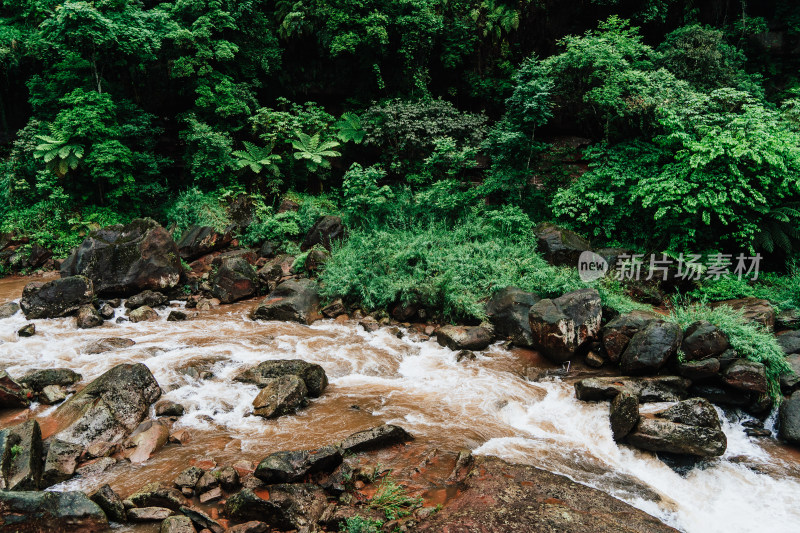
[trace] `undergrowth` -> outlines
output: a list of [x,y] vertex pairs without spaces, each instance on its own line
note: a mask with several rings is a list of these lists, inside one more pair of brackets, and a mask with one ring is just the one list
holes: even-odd
[[800,309],[800,266],[793,265],[787,274],[762,273],[757,281],[740,280],[736,277],[726,277],[705,282],[699,287],[688,295],[701,300],[716,301],[739,298],[754,297],[768,300],[779,310]]
[[340,533],[380,533],[383,523],[379,520],[374,520],[357,515],[353,517],[347,518],[344,522],[340,524]]
[[409,497],[406,488],[394,481],[391,477],[388,476],[383,478],[375,494],[369,502],[369,507],[378,510],[383,511],[388,520],[394,520],[410,515],[414,510],[422,505],[422,499]]

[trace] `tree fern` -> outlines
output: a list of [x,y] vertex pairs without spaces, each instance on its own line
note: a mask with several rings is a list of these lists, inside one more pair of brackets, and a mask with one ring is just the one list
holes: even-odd
[[245,140],[244,144],[245,150],[237,150],[232,152],[238,167],[241,168],[249,167],[252,172],[259,175],[265,169],[269,171],[275,176],[279,176],[279,169],[277,163],[281,161],[280,155],[272,154],[273,146],[259,147]]
[[300,132],[296,132],[296,139],[291,142],[292,146],[296,151],[293,155],[296,160],[305,160],[309,171],[314,171],[320,168],[330,168],[330,163],[329,158],[338,157],[341,153],[332,149],[339,147],[340,143],[336,141],[328,140],[322,141],[319,132],[312,136]]
[[343,114],[338,122],[334,125],[338,129],[337,138],[344,143],[352,141],[356,144],[360,144],[363,140],[366,133],[362,126],[361,121],[358,115],[352,112],[348,112]]
[[766,215],[762,222],[763,226],[754,238],[754,247],[770,253],[777,248],[789,254],[800,249],[800,206],[795,205],[775,208]]
[[60,177],[64,176],[69,169],[74,170],[78,165],[84,154],[84,149],[83,145],[77,144],[71,144],[69,137],[51,128],[51,135],[36,135],[35,138],[42,142],[34,148],[34,157],[38,159],[42,159],[47,165],[49,169]]

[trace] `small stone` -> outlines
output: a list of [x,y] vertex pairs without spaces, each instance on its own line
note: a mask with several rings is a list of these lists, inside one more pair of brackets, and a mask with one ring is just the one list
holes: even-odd
[[187,314],[181,311],[174,310],[169,313],[169,314],[166,320],[169,321],[185,321],[187,318]]
[[101,326],[104,322],[103,319],[93,305],[87,304],[80,307],[77,312],[76,323],[77,327],[81,329],[89,329]]
[[185,410],[183,405],[177,403],[169,400],[161,400],[156,404],[155,408],[155,412],[157,416],[173,416],[178,417],[183,416]]
[[128,519],[132,522],[149,522],[162,521],[176,513],[168,508],[156,507],[144,507],[142,508],[135,508],[129,509],[127,513]]
[[172,516],[165,519],[162,523],[160,529],[160,533],[196,533],[196,529],[189,518],[185,516]]
[[48,385],[43,388],[38,397],[41,403],[51,405],[62,402],[66,399],[66,392],[64,388],[58,385]]
[[628,391],[622,391],[614,398],[610,404],[610,420],[613,438],[617,442],[621,442],[633,429],[640,420],[638,396]]
[[16,314],[20,310],[20,306],[15,302],[10,302],[0,305],[0,319],[10,318]]
[[456,355],[456,362],[460,362],[464,360],[474,360],[477,358],[476,357],[475,353],[469,350],[460,350]]
[[206,471],[200,478],[196,484],[195,489],[197,493],[202,494],[210,490],[219,486],[219,481],[218,477],[214,471]]
[[115,317],[115,310],[112,306],[107,303],[102,303],[98,310],[98,314],[105,320],[109,320]]
[[221,487],[216,487],[206,492],[199,495],[199,499],[201,503],[205,503],[218,500],[222,498],[223,494]]
[[236,469],[232,466],[225,466],[218,471],[218,476],[221,486],[227,491],[234,491],[239,485],[239,475]]
[[129,320],[135,323],[145,321],[150,321],[158,319],[158,315],[155,310],[150,307],[145,305],[137,308],[131,311],[129,315]]
[[204,473],[204,470],[196,466],[190,466],[190,467],[181,472],[174,480],[174,485],[180,488],[187,487],[194,488]]
[[191,442],[191,434],[189,430],[185,429],[180,429],[170,434],[168,441],[171,443],[176,443],[181,445],[185,445]]
[[84,464],[80,467],[76,469],[75,473],[83,477],[89,477],[98,474],[107,470],[117,462],[116,459],[109,457],[104,457],[102,458],[96,459]]
[[34,324],[31,323],[26,325],[19,329],[17,333],[19,337],[24,337],[22,338],[31,337],[36,334],[36,329]]
[[585,361],[587,365],[593,368],[599,368],[604,364],[604,360],[597,352],[593,351],[589,351],[586,356]]

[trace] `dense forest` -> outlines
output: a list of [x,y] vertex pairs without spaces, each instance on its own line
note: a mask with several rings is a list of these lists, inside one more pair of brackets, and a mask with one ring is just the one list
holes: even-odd
[[[796,306],[794,264],[800,245],[800,6],[787,0],[761,2],[669,0],[586,0],[579,2],[456,0],[209,1],[199,2],[3,0],[0,4],[0,228],[64,255],[91,229],[144,216],[155,218],[177,235],[196,223],[223,229],[232,222],[230,205],[246,194],[256,214],[238,230],[241,243],[254,246],[271,239],[295,254],[296,241],[321,213],[344,216],[351,237],[328,265],[327,289],[376,306],[411,297],[435,301],[450,316],[480,316],[476,302],[488,287],[509,281],[557,294],[576,279],[547,269],[530,252],[530,228],[541,221],[553,221],[589,237],[594,247],[614,246],[644,253],[761,253],[762,269],[783,273],[756,285],[729,279],[694,290],[716,297],[772,294],[780,306]],[[466,257],[473,272],[452,271],[454,259]],[[277,209],[286,198],[299,203],[299,210]]]

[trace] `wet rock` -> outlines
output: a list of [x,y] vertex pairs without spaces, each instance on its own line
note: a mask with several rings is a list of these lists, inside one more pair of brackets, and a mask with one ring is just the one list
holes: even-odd
[[475,353],[469,350],[461,350],[456,353],[456,362],[471,361],[476,359]]
[[679,374],[684,377],[693,381],[708,379],[717,376],[721,367],[719,359],[715,358],[707,358],[702,360],[685,362],[678,362],[678,368]]
[[624,374],[631,375],[654,374],[664,366],[671,358],[675,356],[682,340],[682,330],[677,324],[660,321],[651,321],[645,328],[634,335],[620,358],[620,367]]
[[196,466],[191,466],[179,474],[174,481],[175,486],[179,488],[194,488],[204,473],[204,470]]
[[137,464],[146,462],[155,452],[166,444],[169,434],[169,426],[160,420],[147,420],[139,425],[130,436],[124,445],[126,449],[124,454],[132,463]]
[[437,341],[441,346],[445,346],[454,351],[467,350],[472,350],[479,351],[488,347],[492,341],[492,333],[487,329],[480,326],[460,326],[449,325],[439,328],[436,332],[436,337]]
[[718,429],[672,422],[667,420],[645,418],[641,418],[635,430],[625,438],[628,443],[638,448],[655,452],[663,452],[704,457],[716,457],[724,454],[727,444],[727,440],[724,433]]
[[268,526],[266,523],[258,521],[250,521],[230,528],[226,531],[229,533],[264,533],[268,530]]
[[536,226],[533,230],[537,240],[538,250],[547,261],[554,265],[561,265],[577,267],[581,253],[591,249],[588,241],[582,237],[571,231],[551,223],[543,223]]
[[319,273],[330,258],[330,253],[326,250],[318,248],[313,248],[308,252],[302,265],[293,265],[293,271],[300,273],[305,273],[309,275],[315,275]]
[[409,322],[417,315],[419,308],[415,303],[409,302],[399,303],[393,306],[391,310],[391,315],[393,319],[399,322]]
[[795,330],[800,329],[800,310],[794,309],[788,309],[778,313],[776,317],[776,327],[779,329],[788,329]]
[[681,345],[681,350],[685,355],[686,361],[695,361],[718,356],[727,350],[730,346],[727,336],[718,328],[709,322],[705,321],[693,322],[685,331]]
[[90,304],[94,296],[94,289],[92,281],[83,276],[72,276],[58,279],[43,284],[37,283],[31,283],[25,286],[20,304],[22,310],[27,319],[56,318],[66,316],[75,312],[83,305]]
[[180,445],[185,445],[191,442],[191,433],[187,429],[183,428],[171,433],[168,440],[170,443],[174,443]]
[[84,449],[82,445],[66,442],[55,438],[50,440],[42,476],[42,487],[45,487],[68,480],[74,475],[78,461]]
[[762,394],[767,392],[767,382],[765,366],[761,363],[740,359],[733,363],[723,372],[722,377],[723,381],[728,385],[736,389]]
[[319,318],[319,297],[317,284],[309,279],[288,280],[279,284],[251,313],[251,319],[256,320],[270,320],[293,321],[309,325]]
[[0,319],[10,318],[16,314],[20,310],[20,306],[15,302],[7,302],[7,303],[0,305]]
[[403,443],[414,439],[405,429],[395,425],[385,424],[373,428],[355,433],[344,439],[339,445],[344,452],[357,453]]
[[593,351],[589,351],[586,356],[585,362],[587,366],[594,368],[600,368],[604,364],[604,360],[597,352]]
[[373,333],[379,330],[381,326],[377,321],[373,320],[363,320],[358,323],[365,331],[369,333]]
[[27,393],[20,384],[13,379],[5,370],[0,370],[0,408],[10,408],[27,407],[29,404]]
[[639,404],[638,397],[629,391],[622,391],[610,402],[610,415],[609,415],[613,438],[617,442],[621,442],[636,426],[639,421]]
[[719,417],[716,410],[711,403],[705,399],[699,398],[692,398],[687,400],[681,401],[665,410],[655,413],[656,417],[678,423],[710,428],[719,430],[721,427]]
[[799,388],[800,388],[800,354],[794,354],[787,357],[786,361],[792,371],[791,373],[785,373],[780,376],[780,383],[781,391],[785,394],[790,394]]
[[221,487],[216,487],[199,495],[199,501],[203,504],[221,499],[224,495]]
[[168,315],[166,320],[171,322],[174,321],[184,321],[188,318],[187,317],[186,313],[181,311],[176,310],[172,310]]
[[86,447],[97,442],[121,443],[142,421],[147,415],[150,405],[158,399],[161,394],[161,389],[146,366],[140,363],[117,365],[90,383],[83,389],[69,399],[57,409],[54,416],[60,423],[61,430],[56,434],[56,438]]
[[515,287],[508,287],[496,293],[486,304],[486,314],[493,325],[497,334],[509,339],[517,346],[529,347],[533,345],[533,340],[530,327],[529,316],[530,308],[542,299],[535,294]]
[[138,507],[164,507],[177,512],[182,506],[186,505],[187,502],[180,492],[173,488],[161,483],[156,482],[147,484],[131,495],[128,499],[132,504]]
[[222,525],[201,510],[185,506],[180,509],[183,514],[189,518],[196,526],[205,530],[209,530],[213,533],[222,533],[226,530]]
[[232,466],[224,466],[216,472],[220,484],[225,491],[232,491],[240,486],[240,481],[238,471]]
[[263,284],[271,287],[285,277],[291,275],[291,270],[296,257],[289,255],[280,255],[267,263],[257,271],[259,279]]
[[335,318],[346,313],[345,307],[341,299],[337,299],[325,307],[321,311],[322,315],[328,318]]
[[197,493],[202,493],[219,486],[218,474],[216,470],[208,470],[201,476],[194,488]]
[[678,401],[686,398],[688,389],[691,384],[689,380],[675,376],[657,376],[655,377],[604,377],[586,378],[575,383],[576,397],[583,401],[596,401],[611,400],[624,391],[632,392],[642,403],[653,402],[659,402]]
[[779,416],[779,437],[789,443],[800,446],[800,391],[795,391],[790,398],[786,400],[781,404]]
[[56,385],[48,385],[41,390],[37,396],[38,400],[45,405],[53,405],[61,402],[65,400],[67,395],[66,391],[63,387]]
[[147,290],[161,290],[174,288],[179,284],[182,268],[177,246],[168,232],[152,219],[137,219],[126,225],[113,225],[92,232],[61,266],[61,277],[83,275],[91,279],[98,294],[128,295]]
[[244,259],[240,257],[232,257],[228,258],[218,257],[212,262],[212,272],[209,279],[212,288],[210,293],[224,304],[230,303],[253,296],[257,293],[259,285],[258,275],[251,265]]
[[299,529],[311,527],[322,515],[327,505],[327,496],[320,487],[310,484],[292,484],[290,485],[273,485],[269,487],[269,500],[262,499],[254,490],[245,489],[227,499],[225,506],[225,513],[234,520],[257,520],[267,522],[271,527],[283,530]]
[[219,307],[220,303],[219,299],[213,298],[210,299],[206,298],[202,298],[197,302],[196,309],[199,311],[205,311],[210,310],[214,308]]
[[302,480],[306,475],[322,472],[331,472],[342,463],[343,458],[341,450],[334,446],[326,446],[316,450],[282,451],[271,454],[259,463],[254,474],[258,478],[268,484],[281,483],[289,483]]
[[175,402],[168,400],[161,400],[156,404],[155,408],[155,412],[157,416],[173,416],[178,417],[183,416],[185,411],[184,406]]
[[276,256],[278,251],[280,247],[280,244],[274,241],[267,240],[260,246],[258,254],[260,258],[272,259]]
[[310,397],[319,397],[328,385],[327,375],[320,365],[298,359],[282,360],[272,360],[263,362],[253,368],[246,370],[234,378],[236,381],[255,384],[260,387],[266,386],[272,379],[289,375],[297,376],[302,379],[306,386]]
[[306,235],[301,245],[301,251],[308,251],[316,245],[320,245],[330,252],[331,246],[333,242],[340,241],[346,237],[346,229],[343,224],[341,218],[336,216],[323,216],[318,219]]
[[800,354],[800,330],[796,331],[793,331],[777,336],[777,342],[786,355]]
[[36,332],[36,328],[34,324],[27,324],[18,330],[17,333],[19,337],[24,338],[32,337]]
[[728,300],[707,303],[709,307],[714,308],[722,306],[727,306],[735,310],[742,310],[744,318],[749,321],[755,322],[770,328],[774,326],[776,318],[776,312],[768,300],[760,299],[752,297],[748,298]]
[[93,533],[107,531],[108,521],[101,508],[81,492],[46,492],[0,491],[0,515],[12,531],[38,532],[49,531],[61,533]]
[[125,308],[131,310],[137,309],[143,306],[147,306],[153,308],[162,307],[168,305],[169,301],[167,296],[160,292],[150,290],[146,290],[131,297],[125,301]]
[[159,316],[155,310],[148,306],[142,306],[135,309],[130,312],[129,317],[130,321],[136,323],[144,321],[148,321],[157,320]]
[[610,321],[602,330],[602,341],[608,359],[613,362],[618,362],[622,354],[627,347],[630,340],[634,335],[645,328],[648,323],[657,318],[656,314],[644,311],[634,311],[634,312],[622,315]]
[[156,507],[143,507],[139,508],[132,508],[127,511],[127,517],[129,521],[141,523],[144,522],[160,522],[175,514],[175,511],[166,508]]
[[556,299],[543,299],[530,308],[529,319],[534,347],[553,362],[563,362],[571,358],[591,341],[597,337],[600,329],[601,315],[601,302],[599,294],[593,289],[580,289],[566,294]]
[[76,326],[81,329],[89,329],[101,326],[105,322],[93,305],[86,304],[80,307],[77,313],[76,320]]
[[253,401],[254,414],[267,418],[274,418],[293,413],[298,409],[307,405],[307,398],[308,392],[303,380],[296,375],[285,375],[273,379],[265,385]]
[[162,523],[160,529],[160,533],[196,533],[196,530],[190,519],[186,516],[172,516],[165,519]]
[[197,226],[195,225],[186,230],[181,237],[177,244],[178,251],[181,258],[187,261],[191,261],[209,253],[223,249],[232,243],[233,237],[232,233],[228,231],[220,233],[210,226]]
[[99,316],[105,320],[110,320],[114,318],[115,314],[115,310],[112,306],[107,303],[102,303],[98,309]]
[[0,430],[0,456],[3,460],[2,469],[0,473],[0,488],[13,491],[20,491],[37,490],[41,488],[43,460],[41,431],[37,420],[30,420],[23,423],[4,430]]
[[90,343],[85,346],[82,351],[86,354],[96,354],[114,350],[126,348],[135,345],[135,341],[126,338],[114,337],[110,337],[108,338],[104,338]]
[[109,457],[101,457],[84,463],[76,469],[75,473],[80,476],[85,477],[92,477],[107,470],[117,463],[116,459]]
[[348,488],[352,488],[352,483],[354,479],[355,472],[353,468],[350,464],[343,462],[328,476],[321,480],[320,485],[322,487],[331,494],[341,494],[347,491]]
[[107,483],[96,491],[90,498],[94,502],[102,509],[110,521],[120,523],[124,523],[127,518],[127,514],[121,499]]
[[691,387],[689,391],[690,395],[704,398],[716,405],[745,408],[749,406],[752,402],[750,394],[744,391],[720,386],[713,384],[696,384]]

